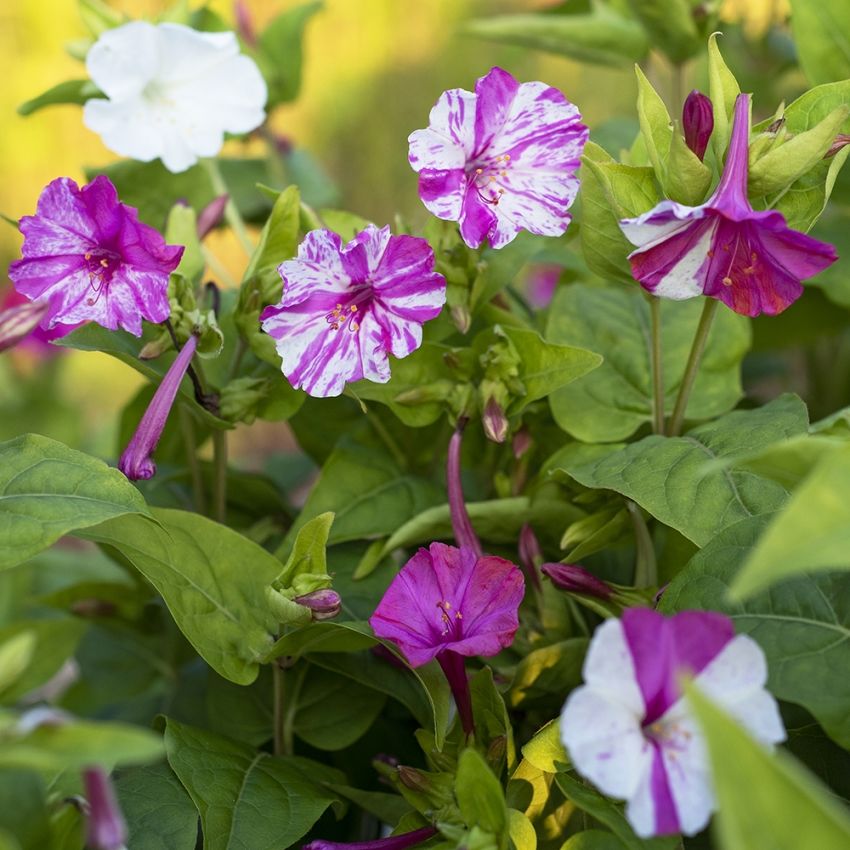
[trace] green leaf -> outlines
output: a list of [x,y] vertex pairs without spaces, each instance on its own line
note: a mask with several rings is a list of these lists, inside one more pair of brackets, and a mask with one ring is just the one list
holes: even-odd
[[624,850],[625,845],[612,833],[599,830],[587,830],[572,835],[562,846],[561,850]]
[[121,773],[117,779],[115,787],[120,807],[126,821],[132,850],[195,850],[198,829],[198,812],[188,794],[166,763],[136,768]]
[[723,528],[741,519],[777,510],[787,498],[785,490],[774,482],[711,462],[750,452],[756,447],[803,432],[807,427],[806,407],[796,396],[785,395],[759,409],[733,412],[717,420],[695,428],[682,437],[671,438],[653,435],[629,445],[592,446],[574,445],[565,447],[551,463],[586,487],[614,490],[633,500],[659,520],[675,529],[699,546],[703,546]]
[[712,172],[696,155],[688,146],[681,132],[675,130],[671,139],[670,150],[662,176],[662,187],[668,197],[681,203],[694,206],[700,204],[704,200],[712,181]]
[[127,17],[102,0],[79,0],[79,11],[83,23],[96,38],[109,29],[117,27],[126,22]]
[[562,699],[562,695],[583,682],[581,672],[588,641],[584,638],[572,638],[541,647],[528,652],[518,663],[508,698],[512,709],[518,708],[541,701],[551,701],[553,695],[558,695],[558,699]]
[[648,53],[649,45],[643,28],[631,19],[619,14],[606,5],[596,3],[591,14],[532,14],[499,16],[475,20],[465,25],[462,32],[492,41],[547,51],[589,63],[614,66],[625,66],[644,59]]
[[559,719],[555,719],[545,724],[522,748],[522,754],[525,760],[539,770],[548,773],[556,773],[571,762],[561,741]]
[[665,173],[667,160],[674,131],[668,111],[663,101],[638,65],[635,65],[638,89],[637,110],[641,131],[649,158],[655,172],[661,178]]
[[44,781],[36,772],[21,770],[5,770],[0,770],[0,844],[0,850],[54,850],[50,843],[49,826],[46,806]]
[[293,725],[294,732],[307,743],[321,750],[334,751],[343,749],[351,745],[366,733],[381,712],[386,701],[385,694],[310,664],[306,669],[306,678],[297,693],[296,710]]
[[537,844],[537,836],[533,825],[528,817],[522,812],[515,809],[509,808],[507,812],[508,816],[508,828],[511,841],[515,850],[536,850]]
[[[605,360],[598,369],[550,395],[552,412],[558,425],[577,439],[589,442],[604,442],[625,439],[652,419],[652,374],[650,360],[650,312],[647,300],[637,289],[601,288],[576,284],[558,289],[550,309],[547,338],[599,352]],[[702,419],[716,416],[731,409],[741,397],[740,364],[751,343],[749,320],[724,309],[716,316],[688,406],[689,419]],[[665,298],[660,303],[665,412],[672,413],[684,373],[686,361],[703,306],[697,299],[678,303]]]
[[717,45],[717,32],[708,37],[708,63],[709,93],[713,108],[714,126],[711,138],[711,143],[717,163],[723,163],[725,154],[731,135],[731,123],[736,99],[741,90],[736,79],[724,61]]
[[834,673],[850,666],[850,573],[825,574],[785,581],[742,602],[730,601],[728,591],[740,569],[773,517],[763,516],[744,520],[727,528],[691,559],[686,568],[675,578],[662,597],[661,610],[669,613],[692,609],[717,610],[731,616],[738,632],[750,634],[760,645],[765,653],[770,673],[769,688],[778,698],[804,706],[837,742],[850,750],[850,680]]
[[[298,575],[306,574],[327,575],[326,545],[334,517],[333,512],[326,512],[315,517],[300,527],[290,552],[277,581],[284,587],[291,587]],[[282,558],[282,552],[278,551],[277,556]]]
[[263,228],[258,245],[251,257],[243,277],[243,286],[256,278],[266,279],[274,275],[273,282],[279,290],[281,283],[276,270],[281,262],[294,256],[297,250],[300,214],[300,195],[297,186],[290,186],[279,194],[275,202],[270,215]]
[[732,593],[735,598],[742,599],[782,579],[805,572],[838,568],[850,570],[850,446],[830,453],[817,464],[811,474],[797,490],[783,511],[769,527],[748,559],[733,586]]
[[260,35],[257,59],[265,75],[269,88],[268,108],[280,103],[294,100],[300,91],[303,57],[303,36],[306,25],[310,18],[323,7],[323,2],[310,2],[290,9],[273,19]]
[[467,748],[461,753],[458,763],[455,785],[455,794],[462,818],[468,827],[477,826],[494,835],[501,835],[507,828],[507,809],[501,784],[494,775],[481,755],[475,749]]
[[48,106],[63,104],[76,104],[81,105],[93,98],[105,97],[94,83],[89,80],[69,80],[52,87],[40,95],[21,104],[16,111],[22,116],[28,116]]
[[11,633],[7,635],[0,634],[0,698],[18,682],[27,669],[34,655],[37,639],[33,631],[24,630],[18,624],[14,628],[7,630]]
[[321,766],[306,759],[275,757],[224,737],[179,723],[169,718],[166,725],[165,742],[168,761],[200,812],[206,850],[235,850],[239,848],[254,850],[274,850],[292,845],[305,834],[328,807],[337,800],[337,796],[312,780],[311,776],[320,775]]
[[164,235],[167,243],[185,246],[180,263],[174,272],[183,276],[189,281],[197,283],[205,267],[205,263],[197,230],[197,218],[196,211],[190,207],[183,204],[176,204],[169,212]]
[[126,514],[147,514],[147,508],[140,494],[121,473],[99,460],[74,450],[46,437],[30,434],[0,444],[0,570],[17,565],[48,547],[65,534]]
[[269,601],[270,586],[280,572],[280,562],[260,546],[234,531],[197,514],[168,509],[154,509],[155,522],[142,517],[129,517],[105,523],[80,535],[118,550],[160,593],[179,628],[207,663],[223,677],[239,684],[250,684],[257,676],[259,665],[271,646],[279,624]]
[[695,55],[700,48],[699,36],[691,3],[686,0],[629,0],[629,6],[643,25],[650,37],[651,44],[662,52],[675,64],[679,64]]
[[318,652],[356,652],[375,645],[380,642],[373,634],[369,623],[353,621],[318,621],[285,633],[272,647],[264,660],[269,661],[281,656],[300,657],[304,654]]
[[756,742],[734,721],[700,692],[696,686],[687,689],[687,696],[705,733],[718,801],[719,812],[715,831],[724,850],[844,850],[850,845],[850,815],[835,800],[829,789],[791,757],[781,752],[771,753]]
[[791,0],[791,24],[799,63],[810,83],[817,84],[850,78],[850,47],[847,40],[847,34],[850,30],[850,2],[846,0],[831,0],[827,3],[816,0]]

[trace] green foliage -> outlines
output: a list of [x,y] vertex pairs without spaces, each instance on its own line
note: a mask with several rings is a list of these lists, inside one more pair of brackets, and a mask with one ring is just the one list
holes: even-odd
[[64,104],[77,104],[81,105],[93,98],[104,97],[94,83],[89,80],[70,80],[55,85],[40,95],[21,104],[18,108],[18,114],[22,116],[28,116],[49,106]]
[[690,58],[699,50],[700,42],[695,20],[693,7],[689,0],[629,0],[629,5],[635,15],[645,28],[653,45],[659,49],[674,63],[680,63]]
[[845,0],[837,0],[827,3],[821,3],[816,0],[791,0],[792,18],[792,28],[800,64],[810,83],[817,84],[847,79],[850,75],[850,56],[847,49],[846,34],[850,29],[850,4]]

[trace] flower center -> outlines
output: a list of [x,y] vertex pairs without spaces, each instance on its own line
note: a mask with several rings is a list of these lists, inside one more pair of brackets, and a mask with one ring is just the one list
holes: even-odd
[[511,163],[511,158],[509,154],[504,154],[491,159],[480,160],[471,164],[467,171],[468,177],[471,181],[480,199],[485,203],[496,206],[505,192],[505,188],[500,184],[508,174]]
[[[749,250],[746,241],[740,235],[736,235],[734,243],[728,242],[723,243],[720,248],[724,257],[728,259],[728,264],[725,273],[721,279],[721,283],[727,287],[746,282],[746,278],[756,273],[758,268],[758,254],[754,251]],[[710,250],[708,254],[709,258],[713,258],[715,252]]]
[[456,638],[460,638],[462,614],[459,609],[452,611],[453,607],[451,602],[447,600],[441,600],[436,603],[439,613],[441,629],[441,635],[445,637],[450,636]]
[[348,332],[355,333],[359,330],[364,308],[372,295],[372,286],[364,285],[359,287],[345,304],[338,302],[325,318],[330,330],[335,331],[339,330],[348,324]]
[[121,257],[117,254],[104,248],[92,248],[84,254],[84,258],[89,279],[89,285],[95,295],[87,299],[87,305],[91,306],[95,304],[101,295],[108,287],[114,274],[121,262]]
[[670,759],[675,761],[678,754],[687,750],[693,737],[693,733],[675,720],[658,720],[643,726],[643,733],[646,738],[658,744],[665,752]]
[[166,107],[172,107],[176,105],[168,87],[155,78],[149,82],[142,91],[142,97],[153,106]]

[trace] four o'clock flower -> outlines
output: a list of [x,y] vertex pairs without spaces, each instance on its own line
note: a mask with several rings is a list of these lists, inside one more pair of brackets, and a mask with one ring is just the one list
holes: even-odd
[[783,215],[777,211],[754,211],[747,198],[749,120],[749,95],[741,94],[736,101],[732,135],[722,177],[712,197],[703,205],[691,208],[666,199],[641,216],[619,222],[623,233],[638,248],[629,255],[633,275],[646,290],[658,296],[682,300],[703,294],[719,300],[742,315],[777,314],[794,302],[803,292],[801,281],[822,271],[837,259],[834,247],[788,227]]
[[82,188],[68,178],[55,179],[41,192],[35,215],[22,217],[19,227],[24,236],[23,258],[10,264],[9,275],[17,291],[30,300],[47,300],[50,306],[41,323],[44,329],[93,321],[112,331],[120,327],[137,336],[141,335],[143,318],[157,324],[168,318],[170,310],[167,293],[169,275],[178,265],[184,249],[180,246],[167,245],[156,230],[138,220],[137,210],[119,202],[115,187],[106,176],[101,175]]
[[580,120],[579,111],[556,89],[541,82],[518,83],[509,73],[497,67],[477,81],[474,93],[459,88],[443,92],[430,114],[429,127],[410,134],[409,162],[419,175],[419,195],[425,205],[436,217],[459,222],[462,239],[474,249],[487,240],[494,249],[506,245],[522,230],[541,235],[558,236],[564,233],[571,219],[568,211],[578,192],[576,173],[589,130]]
[[240,134],[249,132],[264,122],[267,87],[253,59],[240,54],[238,39],[233,32],[200,32],[181,24],[134,21],[104,32],[86,56],[88,75],[107,97],[91,99],[84,105],[84,125],[100,135],[105,145],[114,152],[145,162],[159,158],[171,172],[183,172],[201,157],[214,157],[223,145],[225,132]]
[[122,850],[127,840],[127,828],[116,799],[114,791],[108,775],[101,767],[87,768],[83,773],[83,782],[88,811],[87,815],[86,846],[94,850]]
[[693,90],[687,97],[683,106],[682,124],[685,140],[687,145],[702,162],[714,125],[713,106],[710,99],[704,94],[697,90]]
[[774,698],[765,690],[767,667],[762,650],[749,636],[736,636],[730,619],[718,613],[686,611],[669,618],[647,608],[626,609],[621,620],[608,619],[595,631],[584,666],[584,685],[570,694],[561,717],[561,736],[575,768],[606,794],[627,800],[626,816],[639,837],[680,833],[692,835],[704,828],[715,806],[707,752],[701,732],[681,691],[680,676],[693,676],[699,689],[743,724],[756,739],[769,746],[785,739],[785,733]]
[[524,593],[524,583],[521,570],[509,561],[493,556],[479,556],[470,550],[435,542],[427,549],[423,548],[408,561],[393,580],[369,621],[376,636],[395,641],[412,667],[418,667],[436,658],[446,675],[453,692],[464,731],[469,735],[473,730],[472,710],[468,683],[463,662],[463,656],[492,656],[511,644],[518,627],[518,609]]
[[422,341],[422,323],[438,315],[446,299],[446,280],[434,270],[434,252],[423,238],[390,235],[389,226],[380,229],[371,224],[346,244],[333,231],[311,230],[300,245],[297,258],[283,262],[278,270],[284,282],[281,303],[266,308],[261,315],[262,328],[273,338],[282,361],[282,371],[293,386],[317,397],[338,396],[347,382],[365,379],[384,384],[390,377],[389,354],[402,359],[420,346]]
[[426,826],[409,832],[396,834],[370,841],[352,842],[346,843],[329,841],[321,839],[315,840],[303,846],[302,850],[406,850],[424,842],[437,834],[437,828],[430,826]]

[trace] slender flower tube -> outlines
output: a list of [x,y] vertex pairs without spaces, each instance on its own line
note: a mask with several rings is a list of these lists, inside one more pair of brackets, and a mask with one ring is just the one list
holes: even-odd
[[181,383],[190,363],[197,346],[197,337],[192,335],[174,360],[156,391],[135,432],[119,461],[118,468],[131,480],[149,479],[155,474],[156,465],[151,456],[161,436]]
[[323,620],[335,618],[341,612],[341,598],[338,592],[331,589],[320,589],[294,598],[295,602],[310,609],[312,613],[313,620]]
[[431,825],[413,831],[370,841],[345,843],[322,840],[315,840],[303,846],[303,850],[404,850],[422,843],[437,834],[437,829]]
[[122,850],[127,840],[127,829],[119,807],[108,775],[101,767],[86,769],[83,773],[83,779],[85,794],[89,809],[86,833],[86,845],[93,850]]
[[668,617],[644,607],[625,610],[622,619],[607,619],[594,633],[583,668],[585,684],[570,693],[561,716],[561,736],[576,770],[608,795],[627,801],[626,816],[639,837],[681,833],[691,836],[703,829],[716,805],[702,732],[681,689],[681,677],[692,676],[699,689],[738,720],[758,740],[768,746],[784,740],[785,732],[775,699],[765,688],[768,670],[760,645],[746,635],[736,635],[730,618],[715,612],[687,611]]
[[479,539],[473,528],[466,508],[462,486],[460,460],[463,433],[466,423],[466,419],[461,419],[458,423],[455,431],[450,439],[448,450],[446,475],[447,481],[447,488],[451,519],[455,540],[459,547],[470,549],[479,559],[483,554],[483,549]]
[[702,162],[708,143],[714,127],[713,107],[710,99],[704,94],[694,89],[685,100],[682,119],[684,136],[687,145]]
[[458,548],[435,542],[427,549],[422,548],[405,565],[394,578],[369,621],[376,636],[391,640],[397,644],[412,667],[419,667],[436,658],[443,669],[452,690],[464,730],[468,735],[474,731],[470,693],[463,660],[464,656],[493,656],[511,644],[519,625],[518,609],[524,593],[524,583],[521,571],[509,561],[493,556],[479,556],[468,548]]
[[24,303],[11,307],[0,312],[0,352],[17,345],[28,337],[37,327],[49,307],[47,301],[31,302]]
[[520,532],[518,547],[520,562],[526,577],[537,591],[541,588],[541,583],[539,573],[540,566],[543,562],[544,558],[539,542],[533,530],[529,524],[525,523]]
[[540,567],[541,572],[548,577],[557,588],[569,592],[593,596],[605,600],[609,599],[614,595],[615,589],[577,564],[546,563]]
[[641,216],[620,221],[620,227],[628,240],[638,248],[629,255],[633,276],[648,291],[657,296],[680,300],[702,295],[721,301],[737,313],[753,317],[762,314],[774,315],[783,311],[803,293],[801,282],[826,268],[837,259],[834,247],[788,227],[784,216],[776,210],[754,211],[747,198],[750,95],[741,93],[736,101],[732,134],[722,177],[712,197],[703,205],[691,208],[666,199]]

